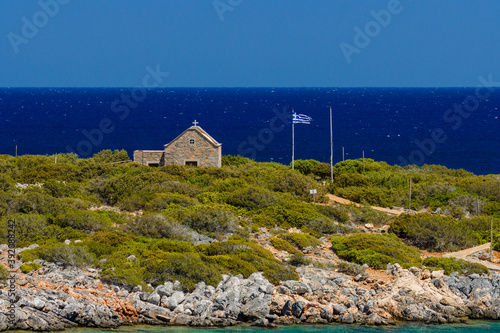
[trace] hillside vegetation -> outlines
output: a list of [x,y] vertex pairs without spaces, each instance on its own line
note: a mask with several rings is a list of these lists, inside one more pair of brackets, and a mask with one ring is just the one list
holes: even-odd
[[[334,165],[334,182],[330,183],[330,165],[310,160],[295,162],[296,169],[276,163],[258,163],[239,156],[223,156],[223,168],[196,168],[174,165],[157,168],[146,167],[133,163],[114,163],[129,159],[126,152],[105,150],[87,159],[79,159],[75,154],[60,154],[54,164],[54,156],[0,156],[0,241],[6,244],[8,239],[8,220],[16,220],[16,243],[20,248],[37,242],[41,247],[20,253],[27,271],[39,268],[29,263],[38,258],[67,265],[96,267],[100,269],[103,279],[120,285],[158,285],[167,280],[179,280],[186,289],[192,289],[199,280],[216,286],[224,274],[241,274],[245,276],[260,270],[273,283],[298,278],[293,263],[280,262],[269,252],[251,240],[251,236],[262,227],[278,230],[269,244],[296,256],[306,248],[318,246],[320,237],[334,235],[332,242],[339,256],[349,261],[381,268],[388,262],[409,265],[420,265],[419,250],[447,251],[464,248],[489,241],[489,220],[494,219],[495,237],[500,233],[500,175],[476,176],[463,170],[451,170],[441,166],[401,167],[365,159],[365,173],[361,160],[350,160]],[[440,209],[442,215],[430,214],[402,215],[395,219],[372,209],[368,205],[388,206],[408,206],[408,188],[409,176],[413,181],[412,208]],[[309,189],[317,189],[316,201],[327,203],[326,193],[332,193],[366,205],[362,207],[313,205]],[[355,225],[366,223],[377,225],[392,224],[390,231],[402,239],[406,246],[395,235],[357,235]],[[304,233],[288,232],[289,228],[299,229]],[[65,240],[81,240],[66,245]]]

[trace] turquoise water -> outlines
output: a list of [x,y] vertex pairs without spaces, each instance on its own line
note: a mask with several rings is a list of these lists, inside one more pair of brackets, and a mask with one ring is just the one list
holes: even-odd
[[257,332],[290,333],[349,333],[353,332],[368,333],[446,333],[476,333],[488,331],[491,333],[500,332],[500,322],[482,321],[475,321],[468,324],[438,325],[400,324],[396,326],[378,327],[368,327],[356,325],[348,325],[336,324],[316,326],[312,325],[294,326],[286,326],[273,329],[257,328],[245,326],[241,326],[225,328],[208,328],[171,327],[151,326],[145,326],[123,327],[111,330],[93,329],[78,329],[65,331],[69,333],[107,333],[112,332],[135,333],[228,333],[232,332],[243,333]]

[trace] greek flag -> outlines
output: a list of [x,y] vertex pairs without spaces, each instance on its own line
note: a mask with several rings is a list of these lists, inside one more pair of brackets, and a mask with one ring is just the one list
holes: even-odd
[[298,114],[294,113],[293,116],[293,124],[310,124],[313,119],[310,117],[306,115],[302,114]]

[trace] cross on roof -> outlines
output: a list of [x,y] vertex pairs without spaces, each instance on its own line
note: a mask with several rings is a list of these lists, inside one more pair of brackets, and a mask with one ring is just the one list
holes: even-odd
[[195,119],[193,123],[195,127],[196,126],[197,126],[198,123]]

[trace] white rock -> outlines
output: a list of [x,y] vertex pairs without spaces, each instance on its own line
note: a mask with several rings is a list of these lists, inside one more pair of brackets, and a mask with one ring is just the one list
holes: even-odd
[[434,271],[431,273],[431,277],[434,278],[442,278],[444,275],[444,270],[440,270],[438,271]]

